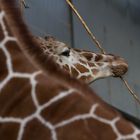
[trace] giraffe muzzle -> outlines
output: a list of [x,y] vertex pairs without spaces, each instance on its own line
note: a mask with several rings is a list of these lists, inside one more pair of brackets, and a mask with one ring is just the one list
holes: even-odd
[[128,64],[124,61],[122,62],[118,62],[118,64],[114,66],[111,67],[113,74],[114,77],[119,77],[125,74],[128,70]]

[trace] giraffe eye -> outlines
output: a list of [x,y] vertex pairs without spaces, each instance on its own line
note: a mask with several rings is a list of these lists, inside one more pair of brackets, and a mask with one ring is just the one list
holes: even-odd
[[65,50],[65,51],[60,54],[60,55],[68,57],[70,56],[70,50]]

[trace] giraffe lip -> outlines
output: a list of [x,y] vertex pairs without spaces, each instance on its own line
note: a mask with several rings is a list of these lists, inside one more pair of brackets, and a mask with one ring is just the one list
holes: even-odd
[[128,65],[126,64],[119,64],[121,65],[113,66],[111,67],[112,71],[114,77],[119,77],[125,74],[128,70]]

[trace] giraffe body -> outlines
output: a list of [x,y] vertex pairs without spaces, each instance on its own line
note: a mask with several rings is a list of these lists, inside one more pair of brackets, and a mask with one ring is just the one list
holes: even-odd
[[[37,50],[41,52],[42,49],[39,48],[39,44],[36,44],[30,35],[27,31],[23,22],[16,14],[18,14],[18,9],[17,9],[14,1],[8,0],[0,0],[0,66],[4,66],[0,70],[0,139],[5,140],[81,140],[105,140],[107,139],[112,140],[116,139],[121,140],[127,140],[132,139],[136,140],[140,139],[140,130],[131,123],[126,120],[114,109],[101,100],[95,93],[84,84],[72,78],[66,73],[58,69],[51,57],[42,56],[43,54],[37,57],[36,56],[32,56]],[[43,60],[46,58],[46,68],[41,67],[38,62]],[[32,49],[26,50],[25,48],[34,46]],[[20,33],[24,30],[24,35]]]

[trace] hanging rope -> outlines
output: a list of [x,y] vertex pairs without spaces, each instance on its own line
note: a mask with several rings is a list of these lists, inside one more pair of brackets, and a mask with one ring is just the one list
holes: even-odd
[[136,94],[137,93],[134,93],[132,89],[129,85],[127,81],[122,77],[120,77],[121,79],[124,83],[127,88],[136,101],[140,104],[140,100]]
[[93,34],[89,28],[86,23],[78,12],[74,6],[70,1],[71,0],[66,0],[66,1],[68,4],[72,9],[81,22],[84,27],[91,38],[92,40],[92,41],[97,45],[95,46],[101,50],[101,53],[105,54],[105,52],[103,48],[101,46],[99,42]]
[[[82,24],[91,38],[92,40],[96,45],[96,47],[98,47],[100,49],[101,53],[105,54],[105,51],[101,46],[99,42],[88,27],[86,23],[81,16],[75,7],[72,3],[71,0],[66,0],[66,1],[70,7],[71,7],[73,11],[79,19]],[[128,90],[136,101],[140,104],[140,99],[139,98],[129,85],[127,81],[122,77],[119,78],[123,81],[123,82]]]

